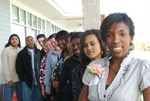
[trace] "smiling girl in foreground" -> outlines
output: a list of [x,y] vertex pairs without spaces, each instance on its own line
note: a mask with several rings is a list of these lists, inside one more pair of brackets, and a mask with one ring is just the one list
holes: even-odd
[[103,68],[105,69],[105,72],[102,71],[101,74],[97,75],[94,74],[89,72],[89,68],[87,68],[84,75],[83,76],[83,80],[84,86],[80,95],[79,101],[139,101],[141,92],[142,92],[144,100],[145,101],[150,101],[150,62],[146,60],[139,59],[132,56],[131,52],[131,48],[134,35],[134,25],[131,19],[127,14],[123,13],[113,13],[115,14],[111,14],[105,18],[101,25],[100,32],[102,39],[106,44],[108,47],[111,54],[109,57],[107,57],[91,62],[89,66],[93,66],[93,65],[100,70]]

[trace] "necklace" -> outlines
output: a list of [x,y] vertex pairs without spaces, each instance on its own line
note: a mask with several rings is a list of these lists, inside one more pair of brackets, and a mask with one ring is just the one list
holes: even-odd
[[116,76],[118,72],[114,70],[114,69],[109,66],[110,70],[112,70],[114,72],[114,76]]

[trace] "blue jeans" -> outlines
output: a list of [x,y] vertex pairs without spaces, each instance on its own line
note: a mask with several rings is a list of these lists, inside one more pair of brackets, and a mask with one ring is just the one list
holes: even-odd
[[32,85],[32,86],[31,90],[25,82],[22,82],[22,91],[23,97],[23,101],[41,101],[41,96],[42,98],[41,93],[37,86]]
[[12,99],[13,94],[16,89],[16,94],[18,101],[22,101],[22,88],[20,80],[19,82],[14,82],[14,87],[12,88],[9,87],[8,84],[4,84],[4,101],[11,101]]

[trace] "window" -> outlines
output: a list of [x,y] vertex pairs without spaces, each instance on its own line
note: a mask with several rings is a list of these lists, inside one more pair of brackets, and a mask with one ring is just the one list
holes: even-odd
[[52,33],[56,33],[61,30],[60,28],[52,24],[51,29],[52,27]]
[[20,10],[19,23],[21,24],[25,24],[25,11],[21,9]]
[[45,22],[46,21],[42,20],[42,30],[45,30]]
[[37,31],[36,30],[31,28],[27,28],[27,36],[32,36],[34,39],[34,41],[37,34]]
[[39,29],[38,34],[45,34],[45,32],[40,30]]
[[19,22],[19,12],[17,11],[19,11],[18,8],[18,7],[12,5],[12,21],[17,22]]
[[33,27],[37,28],[37,20],[36,16],[33,16]]
[[25,40],[26,36],[30,36],[29,35],[33,37],[36,41],[36,35],[39,34],[45,34],[45,20],[40,18],[36,16],[31,14],[32,13],[27,12],[24,10],[17,7],[13,5],[12,6],[12,28],[11,26],[12,30],[11,29],[12,33],[15,33],[19,35],[21,40],[21,45],[24,46],[25,46]]
[[14,34],[14,33],[18,35],[20,39],[21,43],[21,47],[24,47],[25,45],[25,36],[26,38],[25,33],[25,28],[26,27],[22,26],[16,24],[12,24],[12,34]]
[[38,18],[38,28],[41,29],[41,20],[42,19]]
[[[21,40],[21,45],[24,46],[25,46],[25,38],[28,36],[32,36],[36,41],[36,36],[39,34],[45,34],[45,28],[46,30],[45,26],[46,28],[45,24],[46,26],[45,22],[46,23],[44,19],[41,18],[36,16],[37,15],[32,15],[32,14],[20,8],[13,5],[12,6],[12,28],[11,26],[12,30],[12,33],[14,33],[18,34]],[[51,25],[50,30],[51,28],[51,33],[56,33],[61,30],[60,28],[52,24]]]
[[27,13],[27,24],[28,26],[32,26],[32,18],[30,13]]

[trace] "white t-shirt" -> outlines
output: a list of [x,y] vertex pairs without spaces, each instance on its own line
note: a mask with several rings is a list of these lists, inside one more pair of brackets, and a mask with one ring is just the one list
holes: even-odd
[[[34,70],[34,49],[28,49],[31,53],[31,58],[32,60],[31,59],[32,63],[32,69]],[[33,72],[34,72],[35,71],[33,71]]]
[[35,73],[34,60],[34,49],[28,49],[31,53],[31,58],[32,68],[33,80],[35,85],[37,85],[36,76],[35,78]]
[[139,101],[141,92],[142,91],[150,86],[150,63],[149,61],[136,58],[133,57],[131,53],[129,54],[128,54],[126,58],[122,61],[120,69],[112,82],[106,90],[106,84],[108,76],[109,69],[109,65],[110,63],[108,58],[105,58],[91,62],[89,65],[96,64],[100,64],[105,68],[106,72],[100,77],[99,77],[96,75],[90,73],[88,67],[86,70],[84,75],[83,76],[83,83],[88,86],[89,86],[89,90],[88,99],[90,101]]

